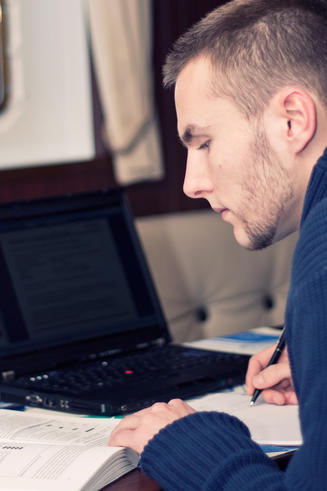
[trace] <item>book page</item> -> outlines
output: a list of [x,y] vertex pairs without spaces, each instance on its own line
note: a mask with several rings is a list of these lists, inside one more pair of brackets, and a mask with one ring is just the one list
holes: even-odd
[[33,442],[55,444],[79,444],[91,446],[108,446],[108,442],[110,434],[119,421],[113,418],[103,419],[90,419],[71,416],[54,416],[50,413],[45,415],[1,409],[0,428],[0,440],[7,440],[25,442]]
[[[89,483],[87,487],[88,491],[102,487],[108,482],[117,478],[122,474],[121,466],[117,465],[120,451],[124,453],[124,449],[106,447],[92,448],[74,445],[67,446],[26,443],[15,443],[3,441],[0,444],[0,489],[33,489],[71,491],[84,489],[85,483]],[[99,471],[107,460],[116,454],[117,458],[113,457],[113,465],[108,467],[111,472],[106,476],[107,480],[95,486],[88,482],[97,472],[103,476],[103,470]],[[129,464],[127,471],[132,469],[135,465]],[[122,465],[128,466],[128,462]]]
[[227,413],[236,416],[248,426],[253,440],[262,445],[298,446],[302,444],[302,437],[300,427],[297,405],[291,405],[279,406],[266,403],[259,399],[254,406],[250,406],[250,396],[231,392],[212,394],[203,397],[190,400],[189,403],[193,408],[199,411],[218,411]]
[[[108,446],[108,442],[111,431],[120,421],[113,418],[103,419],[84,418],[71,416],[54,416],[50,413],[44,415],[26,412],[21,412],[1,409],[0,416],[0,489],[20,489],[74,491],[96,491],[137,466],[139,456],[129,449]],[[108,460],[111,464],[105,465]]]

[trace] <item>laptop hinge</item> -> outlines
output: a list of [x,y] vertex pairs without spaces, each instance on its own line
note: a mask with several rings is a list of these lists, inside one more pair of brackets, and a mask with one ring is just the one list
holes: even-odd
[[2,372],[2,380],[5,382],[7,382],[15,379],[15,372],[13,370],[10,370]]
[[[101,352],[89,354],[84,358],[81,360],[85,359],[90,360],[95,360],[110,356],[122,354],[130,352],[130,349],[123,350],[121,349],[111,349],[113,350],[108,350]],[[152,346],[162,346],[167,343],[165,339],[166,338],[162,337],[157,339],[150,342],[144,342],[136,344],[136,348],[140,350],[148,348]]]

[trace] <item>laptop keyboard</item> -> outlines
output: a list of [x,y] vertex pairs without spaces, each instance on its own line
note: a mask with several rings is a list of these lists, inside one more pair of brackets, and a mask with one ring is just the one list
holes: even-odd
[[132,382],[134,377],[145,382],[154,379],[163,373],[168,375],[181,372],[187,368],[208,365],[222,364],[233,367],[233,372],[237,372],[238,365],[240,374],[245,373],[248,356],[187,348],[179,346],[170,345],[128,355],[98,360],[66,370],[61,369],[50,371],[46,373],[38,373],[19,378],[15,382],[16,386],[35,389],[74,394],[78,394],[105,387],[110,387]]

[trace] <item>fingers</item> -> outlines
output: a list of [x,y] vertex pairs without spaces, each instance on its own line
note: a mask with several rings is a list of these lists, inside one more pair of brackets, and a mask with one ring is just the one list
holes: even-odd
[[114,433],[113,431],[108,442],[109,446],[118,446],[129,447],[135,449],[137,452],[134,440],[134,434],[133,430],[127,429],[119,429],[119,432]]
[[125,417],[112,432],[108,441],[109,446],[120,446],[129,447],[140,454],[144,447],[153,435],[158,431],[156,427],[150,431],[150,425],[152,428],[152,424],[148,423],[144,429],[144,419],[146,418],[146,414],[142,414],[134,413],[136,414]]
[[[292,381],[291,376],[287,377],[283,379],[272,388],[264,389],[262,392],[262,397],[266,402],[275,404],[279,405],[288,404],[298,404],[298,400],[294,390]],[[284,370],[280,370],[279,373],[281,377],[289,372],[289,368]]]
[[176,414],[180,417],[184,417],[185,415],[195,413],[195,410],[181,399],[172,399],[172,400],[168,402],[168,406],[175,409]]
[[248,395],[252,395],[256,387],[253,382],[253,378],[258,374],[266,367],[269,362],[274,351],[276,344],[270,347],[263,350],[251,357],[248,366],[246,377],[246,384]]
[[196,412],[188,404],[181,400],[177,399],[173,399],[168,404],[164,403],[156,403],[152,406],[144,409],[124,418],[112,432],[109,441],[109,446],[126,446],[131,448],[140,453],[151,438],[163,428],[174,421],[187,415]]
[[275,349],[276,344],[254,355],[250,360],[246,376],[246,385],[248,394],[251,396],[256,388],[262,390],[261,395],[266,402],[280,405],[287,404],[298,404],[296,395],[294,391],[291,374],[287,348],[284,349],[278,363],[273,365],[267,366]]
[[298,402],[293,387],[289,363],[279,363],[267,367],[262,370],[252,378],[252,386],[262,390],[261,395],[266,402],[279,405],[290,404],[297,404]]
[[[120,421],[120,422],[114,429],[111,433],[109,440],[109,446],[125,446],[123,441],[126,441],[126,435],[125,431],[129,432],[130,431],[137,428],[139,424],[139,419],[138,413],[134,414],[126,417]],[[119,437],[117,440],[117,435],[119,432]]]
[[263,398],[267,403],[279,405],[286,405],[284,404],[296,405],[298,404],[298,400],[294,390],[291,389],[287,391],[281,390],[269,389],[265,389],[267,390],[263,390],[261,394]]
[[298,400],[295,392],[294,391],[290,391],[287,396],[286,399],[286,404],[291,404],[296,405],[298,404]]
[[291,378],[290,367],[288,363],[279,363],[274,365],[269,366],[253,377],[252,382],[255,388],[262,389],[270,388],[275,386],[283,381],[283,380]]
[[265,389],[267,390],[262,391],[261,395],[266,402],[271,404],[282,405],[286,404],[286,399],[284,393],[277,390],[269,389]]

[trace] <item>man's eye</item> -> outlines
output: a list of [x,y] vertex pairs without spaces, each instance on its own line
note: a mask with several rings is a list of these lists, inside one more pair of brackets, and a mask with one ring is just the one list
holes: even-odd
[[209,140],[200,145],[199,150],[205,149],[209,148],[210,144],[210,141]]

